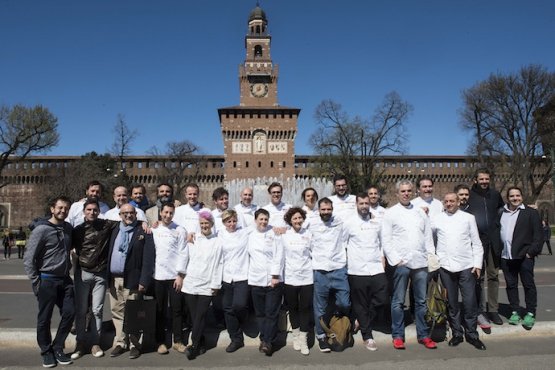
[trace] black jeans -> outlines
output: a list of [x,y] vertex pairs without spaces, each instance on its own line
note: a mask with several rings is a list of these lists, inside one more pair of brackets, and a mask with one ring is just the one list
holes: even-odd
[[[71,329],[75,314],[74,297],[74,288],[72,279],[68,276],[61,278],[45,278],[41,280],[37,296],[39,309],[37,319],[37,341],[43,355],[51,350],[58,351],[63,350],[65,341]],[[54,306],[58,306],[60,311],[61,319],[54,340],[52,340],[51,331],[51,322]]]
[[280,283],[273,287],[269,287],[251,286],[252,299],[259,330],[261,342],[272,343],[275,339],[278,329],[278,321],[283,295],[283,283]]
[[183,333],[184,325],[188,323],[188,318],[184,295],[181,291],[177,292],[173,287],[174,280],[155,280],[154,286],[157,310],[156,317],[156,339],[158,344],[166,343],[165,342],[166,335],[165,335],[168,306],[169,301],[172,322],[173,342],[178,343],[183,341]]
[[296,329],[300,327],[300,332],[309,332],[313,327],[313,284],[300,286],[294,286],[285,284],[284,287],[284,297],[285,303],[289,312],[289,318],[293,329]]
[[[450,272],[442,267],[439,271],[442,283],[447,291],[448,303],[449,322],[454,336],[463,337],[463,325],[464,327],[464,333],[467,338],[478,339],[477,325],[478,307],[476,293],[476,279],[475,275],[471,273],[471,268],[463,270],[459,272]],[[461,293],[464,313],[463,321],[461,315],[458,298],[459,294],[459,289]]]
[[523,286],[526,306],[526,312],[529,312],[535,315],[537,306],[537,293],[534,278],[534,267],[535,263],[533,258],[526,258],[522,259],[515,259],[509,260],[505,259],[501,259],[501,268],[502,268],[506,283],[506,290],[511,310],[521,314],[518,288],[518,283],[519,275]]
[[245,280],[230,283],[222,282],[223,298],[223,307],[225,320],[230,339],[234,342],[244,342],[242,327],[241,326],[246,320],[248,316],[248,310],[249,288],[247,281]]
[[197,346],[201,345],[205,327],[205,322],[206,314],[209,308],[210,304],[212,300],[212,296],[197,295],[185,294],[185,300],[191,317],[192,325],[191,341],[193,346]]
[[357,318],[359,323],[363,340],[373,339],[371,324],[377,315],[378,311],[383,308],[388,299],[388,288],[386,274],[382,273],[372,276],[365,276],[349,275],[348,279],[350,287],[351,298],[351,302],[355,317]]

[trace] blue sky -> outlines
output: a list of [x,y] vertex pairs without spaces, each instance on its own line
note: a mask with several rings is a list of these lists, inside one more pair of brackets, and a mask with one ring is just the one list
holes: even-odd
[[[0,0],[0,104],[43,104],[59,118],[60,144],[49,154],[80,155],[90,151],[107,152],[113,141],[112,128],[119,113],[123,114],[129,126],[140,131],[131,154],[144,154],[154,145],[162,149],[168,141],[187,139],[201,146],[204,154],[223,154],[223,146],[216,109],[239,104],[238,66],[245,58],[244,42],[249,14],[256,0],[216,0],[206,1],[166,0],[154,1],[132,0]],[[267,14],[272,41],[272,58],[280,67],[278,91],[280,105],[302,108],[296,145],[296,154],[311,154],[308,138],[316,128],[312,113],[321,100],[332,98],[353,115],[369,116],[387,93],[394,90],[415,107],[406,126],[410,136],[409,155],[457,155],[466,153],[467,135],[459,129],[458,111],[461,107],[461,91],[495,72],[510,73],[527,64],[537,63],[555,71],[555,2],[551,0],[456,0],[446,1],[382,0],[378,1],[262,0],[260,4]]]

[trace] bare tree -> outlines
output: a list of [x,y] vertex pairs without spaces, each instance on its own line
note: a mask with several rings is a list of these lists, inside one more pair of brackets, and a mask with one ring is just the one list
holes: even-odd
[[413,109],[411,105],[405,101],[394,91],[385,96],[383,102],[378,106],[370,119],[365,119],[359,116],[350,117],[348,113],[342,109],[341,105],[332,100],[324,100],[317,106],[314,116],[318,126],[316,131],[311,135],[310,142],[317,156],[316,162],[320,165],[316,168],[315,174],[327,176],[338,174],[344,174],[349,178],[352,191],[361,191],[369,184],[378,182],[383,170],[376,167],[378,157],[385,154],[404,153],[406,149],[407,135],[404,125]]
[[120,164],[121,169],[124,170],[123,165],[124,157],[131,154],[131,146],[134,141],[138,135],[138,130],[131,130],[126,123],[125,118],[123,114],[118,114],[116,122],[113,128],[114,137],[114,141],[111,148],[111,154],[117,157]]
[[187,140],[182,141],[168,142],[163,152],[155,146],[148,151],[154,158],[152,159],[160,164],[156,168],[157,176],[171,184],[174,188],[174,193],[177,198],[188,183],[197,181],[203,167],[205,160],[202,154],[199,146]]
[[534,117],[534,112],[546,104],[555,95],[555,74],[538,65],[529,65],[512,74],[493,74],[487,79],[462,92],[464,106],[460,112],[462,128],[471,132],[473,137],[469,145],[469,152],[476,155],[480,165],[493,168],[500,166],[508,169],[510,173],[508,181],[517,185],[522,186],[526,202],[535,202],[550,177],[551,166],[541,159],[542,153],[541,137],[538,130],[538,123]]
[[12,107],[4,106],[0,107],[0,189],[9,183],[2,177],[2,173],[7,166],[17,161],[25,159],[28,155],[47,152],[58,144],[59,138],[57,130],[57,118],[46,108],[40,105],[31,108],[20,105],[16,105]]

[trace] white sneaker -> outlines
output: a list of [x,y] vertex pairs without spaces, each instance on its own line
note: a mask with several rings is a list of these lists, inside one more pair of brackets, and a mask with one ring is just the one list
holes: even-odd
[[99,345],[93,345],[91,349],[91,353],[94,357],[98,358],[104,356],[104,352],[100,347]]
[[371,339],[367,339],[364,343],[364,344],[366,348],[367,349],[371,351],[377,351],[378,348],[376,343],[375,340]]
[[306,332],[300,332],[299,335],[299,342],[300,350],[301,354],[306,355],[304,356],[309,355],[310,351],[307,342],[307,337],[308,333]]
[[301,349],[300,341],[299,338],[300,332],[299,328],[295,328],[297,329],[292,329],[293,343],[293,347],[295,351],[300,351]]

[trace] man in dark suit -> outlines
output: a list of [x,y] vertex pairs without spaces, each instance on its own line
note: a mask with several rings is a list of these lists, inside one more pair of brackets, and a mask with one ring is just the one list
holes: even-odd
[[153,238],[151,234],[145,233],[140,222],[138,222],[136,209],[131,204],[123,204],[119,211],[121,219],[120,226],[114,230],[111,236],[110,243],[108,266],[108,279],[110,283],[110,299],[112,316],[116,332],[115,339],[115,346],[110,357],[118,357],[130,347],[129,357],[133,359],[141,356],[137,337],[123,332],[123,325],[126,300],[136,298],[137,293],[144,293],[151,287],[153,280],[155,253]]
[[[521,322],[524,327],[529,330],[534,326],[537,303],[537,293],[534,280],[534,259],[542,250],[542,233],[539,213],[534,209],[523,204],[522,190],[514,186],[507,189],[507,202],[499,218],[501,243],[503,248],[501,254],[501,267],[505,276],[507,296],[512,310],[512,314],[509,320],[509,324],[516,325]],[[524,289],[526,307],[525,316],[521,319],[518,288],[518,281],[519,275]]]

